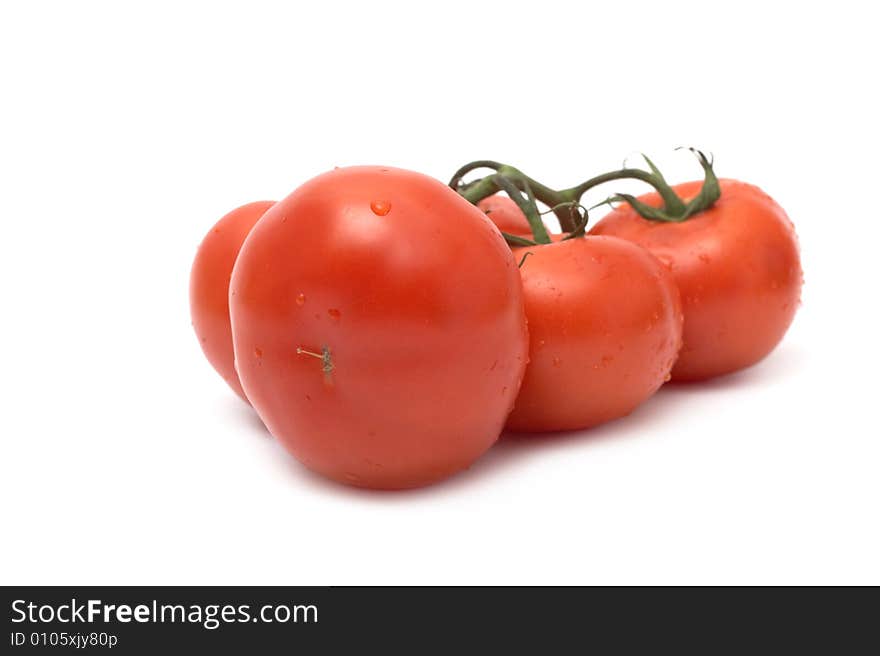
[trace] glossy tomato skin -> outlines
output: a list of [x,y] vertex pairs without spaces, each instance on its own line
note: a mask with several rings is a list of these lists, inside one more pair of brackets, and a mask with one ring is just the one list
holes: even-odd
[[[627,206],[617,208],[600,221],[590,232],[596,235],[612,235],[632,241],[650,250],[669,268],[680,290],[685,318],[683,347],[672,374],[674,380],[685,381],[702,380],[748,367],[765,357],[781,340],[792,321],[800,300],[802,276],[798,244],[793,226],[781,207],[757,187],[739,181],[721,180],[721,197],[711,208],[679,223],[664,223],[643,219]],[[691,182],[674,188],[686,200],[698,192],[701,182]],[[656,194],[648,194],[641,199],[656,206],[660,201]]]
[[229,285],[233,267],[242,244],[252,228],[275,201],[256,201],[236,208],[221,218],[204,238],[197,252],[190,274],[190,304],[192,323],[202,349],[209,362],[233,390],[243,399],[247,401],[235,369],[228,301]]
[[582,429],[627,415],[651,395],[667,380],[681,344],[682,316],[678,292],[671,277],[662,264],[647,251],[627,241],[611,237],[586,237],[514,250],[518,258],[531,251],[521,268],[530,338],[530,359],[520,393],[507,424],[509,430],[534,432]]
[[508,197],[496,194],[478,201],[477,205],[502,232],[531,239],[533,234],[524,213],[514,201]]
[[333,170],[304,184],[266,213],[246,241],[233,272],[230,301],[237,367],[247,396],[271,432],[307,467],[339,482],[365,487],[389,489],[421,486],[441,479],[467,467],[495,442],[515,399],[527,359],[527,334],[519,273],[509,247],[485,215],[442,183],[420,174],[392,168],[355,167]]

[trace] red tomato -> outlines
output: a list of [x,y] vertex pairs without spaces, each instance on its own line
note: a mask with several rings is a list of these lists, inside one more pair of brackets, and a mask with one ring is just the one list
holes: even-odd
[[667,380],[681,344],[682,316],[678,292],[669,273],[649,252],[627,241],[606,237],[583,237],[539,246],[514,249],[517,258],[531,252],[521,267],[530,339],[530,359],[520,393],[506,425],[512,430],[533,432],[587,428],[628,414],[652,394]]
[[528,343],[519,270],[508,245],[484,214],[442,183],[417,173],[392,168],[353,167],[334,170],[306,183],[267,212],[249,236],[236,262],[231,284],[230,305],[237,365],[245,392],[267,427],[297,459],[313,470],[343,483],[372,488],[405,488],[428,484],[464,469],[495,442],[516,397],[526,364]]
[[228,303],[229,283],[233,267],[242,244],[254,225],[275,201],[256,201],[237,208],[221,218],[203,240],[197,252],[192,268],[190,279],[190,300],[192,323],[201,346],[209,362],[228,384],[242,399],[247,400],[241,386],[235,369]]
[[[712,207],[682,222],[672,223],[643,219],[627,205],[618,207],[599,222],[589,233],[597,235],[613,235],[639,244],[651,251],[669,268],[681,293],[685,319],[683,347],[672,374],[675,380],[699,380],[735,371],[758,362],[778,344],[789,327],[799,303],[802,279],[798,245],[793,226],[780,206],[758,188],[735,180],[720,180],[721,196]],[[697,194],[702,182],[690,182],[673,187],[685,201]],[[639,199],[659,207],[659,197],[654,192]]]
[[508,197],[496,194],[478,201],[477,205],[502,232],[521,237],[532,238],[533,234],[525,215],[516,203]]

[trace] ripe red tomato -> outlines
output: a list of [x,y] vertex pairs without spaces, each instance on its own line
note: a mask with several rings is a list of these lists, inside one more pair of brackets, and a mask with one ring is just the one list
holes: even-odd
[[254,225],[276,201],[257,201],[238,207],[222,217],[205,237],[198,250],[192,267],[190,279],[190,302],[192,323],[205,355],[212,366],[241,398],[247,401],[235,370],[228,301],[229,283],[233,267],[242,244]]
[[682,316],[678,292],[669,273],[649,252],[625,240],[608,237],[584,237],[561,241],[555,236],[556,243],[514,249],[518,258],[530,252],[521,267],[530,339],[530,359],[520,393],[506,425],[512,430],[534,432],[585,428],[629,414],[667,380],[681,344]]
[[509,197],[496,194],[478,201],[477,205],[501,231],[512,235],[530,238],[534,235],[524,214],[517,204]]
[[307,182],[267,212],[246,241],[233,271],[230,298],[233,338],[238,370],[245,392],[269,430],[307,467],[343,483],[372,488],[405,488],[428,484],[464,469],[495,442],[515,399],[526,364],[528,343],[519,270],[508,245],[484,214],[445,185],[421,174],[392,168],[354,167],[334,170]]
[[[685,315],[683,346],[671,376],[677,380],[699,380],[735,371],[753,364],[765,357],[780,341],[789,327],[799,303],[802,279],[798,245],[793,226],[781,207],[757,187],[733,180],[720,180],[721,194],[715,205],[677,224],[643,219],[628,204],[616,208],[590,230],[591,234],[617,236],[639,244],[654,253],[670,270],[680,291]],[[697,194],[702,182],[690,182],[673,187],[685,201]],[[652,193],[639,198],[650,205],[661,206],[658,194]]]

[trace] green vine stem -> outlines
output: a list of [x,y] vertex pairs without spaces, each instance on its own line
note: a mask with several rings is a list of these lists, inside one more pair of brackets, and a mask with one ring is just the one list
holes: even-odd
[[516,203],[527,219],[536,244],[549,244],[551,240],[538,210],[534,193],[528,180],[522,180],[522,185],[526,194],[525,198],[514,182],[515,178],[510,178],[501,174],[495,174],[492,178],[493,182],[500,190],[505,192]]
[[[647,156],[643,155],[650,171],[634,168],[624,168],[596,176],[576,186],[561,190],[555,190],[527,176],[515,167],[490,160],[478,160],[464,165],[452,176],[449,185],[472,204],[501,191],[505,191],[523,210],[534,233],[536,243],[545,243],[546,230],[540,221],[534,221],[537,208],[533,206],[535,198],[552,209],[565,233],[569,233],[569,238],[583,235],[586,227],[586,212],[581,216],[577,209],[583,195],[595,187],[616,180],[633,179],[648,183],[661,196],[662,206],[658,208],[651,207],[629,194],[615,194],[602,203],[625,202],[644,218],[657,221],[680,222],[710,207],[720,198],[720,187],[711,162],[701,151],[691,148],[704,171],[704,181],[700,191],[692,200],[685,202],[666,181],[661,172]],[[481,168],[493,170],[494,174],[466,183],[462,180],[468,173]],[[523,198],[516,190],[528,193],[531,208],[522,204]]]
[[[512,166],[489,160],[479,160],[465,165],[455,172],[448,185],[454,189],[470,202],[474,204],[502,190],[498,183],[502,177],[510,180],[520,191],[525,191],[527,185],[536,199],[548,206],[557,208],[554,213],[559,221],[562,229],[567,232],[575,228],[575,223],[570,210],[563,209],[566,203],[570,204],[573,199],[563,197],[562,193],[551,188],[525,175],[518,169]],[[488,168],[496,173],[478,180],[466,185],[461,185],[462,178],[472,171],[481,168]]]

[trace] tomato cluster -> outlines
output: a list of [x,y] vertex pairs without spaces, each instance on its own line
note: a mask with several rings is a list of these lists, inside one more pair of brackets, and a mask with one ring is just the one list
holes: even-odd
[[[306,182],[281,201],[249,203],[225,215],[201,242],[189,282],[193,325],[208,360],[236,393],[249,402],[273,435],[307,467],[337,481],[363,487],[394,489],[427,485],[468,467],[497,440],[502,430],[538,432],[587,428],[628,414],[667,381],[704,379],[748,366],[766,355],[781,339],[798,305],[802,275],[794,230],[781,208],[755,187],[714,177],[710,163],[700,155],[707,179],[670,188],[648,159],[651,170],[623,169],[558,193],[506,165],[482,161],[463,167],[448,186],[418,173],[386,167],[341,167]],[[580,196],[597,184],[626,177],[652,183],[656,191],[640,198],[618,195],[619,206],[587,232],[587,212],[579,204]],[[537,200],[554,211],[564,232],[550,234],[538,211]],[[493,174],[465,184],[462,177],[479,166],[493,169]]]

